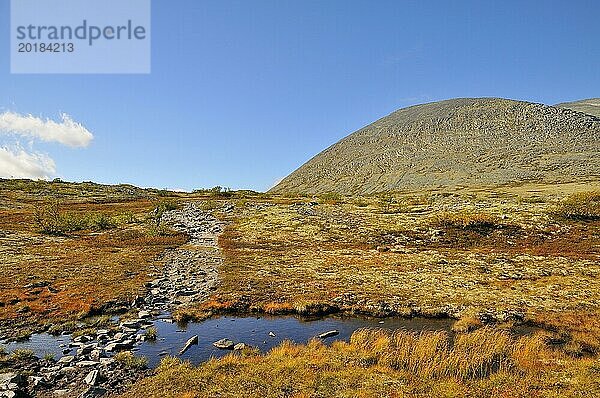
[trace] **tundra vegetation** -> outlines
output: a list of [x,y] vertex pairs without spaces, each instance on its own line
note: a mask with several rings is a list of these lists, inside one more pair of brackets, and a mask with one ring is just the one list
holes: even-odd
[[[184,193],[83,183],[1,180],[0,185],[0,329],[7,336],[21,339],[38,330],[83,332],[87,329],[106,326],[110,314],[124,310],[163,267],[157,258],[165,249],[185,245],[187,237],[161,222],[163,213],[192,201],[227,223],[218,243],[225,263],[218,269],[220,282],[209,300],[179,309],[176,315],[182,320],[200,319],[224,313],[258,313],[314,315],[334,313],[398,316],[455,317],[454,332],[384,332],[380,330],[358,330],[349,342],[324,343],[315,340],[303,345],[285,343],[265,354],[249,348],[195,367],[174,358],[166,358],[152,376],[132,386],[126,396],[180,397],[245,396],[335,397],[346,396],[479,396],[518,397],[597,396],[600,392],[600,200],[600,183],[529,184],[365,196],[323,195],[275,195],[217,189]],[[123,353],[122,362],[143,368],[142,360]],[[8,354],[0,354],[0,364],[10,360]]]

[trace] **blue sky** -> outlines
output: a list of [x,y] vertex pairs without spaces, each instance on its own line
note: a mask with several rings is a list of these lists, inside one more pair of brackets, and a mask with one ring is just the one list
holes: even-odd
[[244,1],[153,0],[152,4],[152,74],[144,75],[11,75],[9,56],[9,0],[0,0],[0,55],[0,96],[0,110],[60,120],[60,112],[65,112],[95,135],[91,145],[78,149],[54,143],[37,143],[37,148],[56,162],[56,175],[67,180],[90,180],[108,183],[132,183],[136,185],[188,189],[218,185],[264,191],[326,147],[359,128],[401,107],[455,97],[493,96],[528,100],[547,104],[600,96],[600,2],[594,0],[564,1]]

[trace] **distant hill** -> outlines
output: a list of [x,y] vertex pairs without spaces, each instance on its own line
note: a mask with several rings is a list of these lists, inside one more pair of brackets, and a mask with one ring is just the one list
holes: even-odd
[[591,98],[587,99],[578,101],[563,103],[555,105],[557,107],[569,109],[581,112],[600,117],[600,98]]
[[366,194],[398,190],[477,185],[488,185],[530,181],[543,182],[568,182],[600,178],[600,118],[568,109],[527,102],[494,98],[464,98],[419,105],[401,109],[357,131],[321,152],[280,182],[270,191],[275,192]]

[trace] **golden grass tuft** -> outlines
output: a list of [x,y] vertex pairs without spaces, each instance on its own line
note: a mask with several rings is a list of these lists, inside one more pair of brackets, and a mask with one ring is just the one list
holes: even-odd
[[[453,342],[446,332],[427,332],[415,333],[399,331],[392,332],[375,329],[365,329],[354,332],[349,342],[338,341],[328,345],[315,339],[302,346],[286,341],[265,354],[249,356],[231,354],[220,359],[213,359],[196,367],[174,358],[164,359],[155,375],[136,384],[126,393],[124,397],[179,397],[185,394],[199,398],[219,396],[236,397],[395,397],[436,396],[469,397],[476,396],[497,397],[524,397],[553,396],[562,390],[554,381],[560,372],[568,373],[562,354],[548,349],[540,336],[512,337],[506,332],[485,327],[474,332],[458,335]],[[600,392],[600,382],[594,379],[594,362],[571,362],[568,366],[589,367],[592,371],[588,377],[570,385],[572,392]]]

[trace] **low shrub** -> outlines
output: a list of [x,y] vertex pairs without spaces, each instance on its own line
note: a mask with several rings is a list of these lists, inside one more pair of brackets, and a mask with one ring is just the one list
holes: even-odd
[[49,235],[64,235],[73,232],[84,230],[102,231],[114,228],[119,224],[128,223],[136,219],[132,214],[120,214],[114,217],[104,213],[87,212],[85,213],[65,212],[61,211],[60,206],[58,202],[52,202],[52,203],[39,206],[35,209],[34,221],[40,232]]

